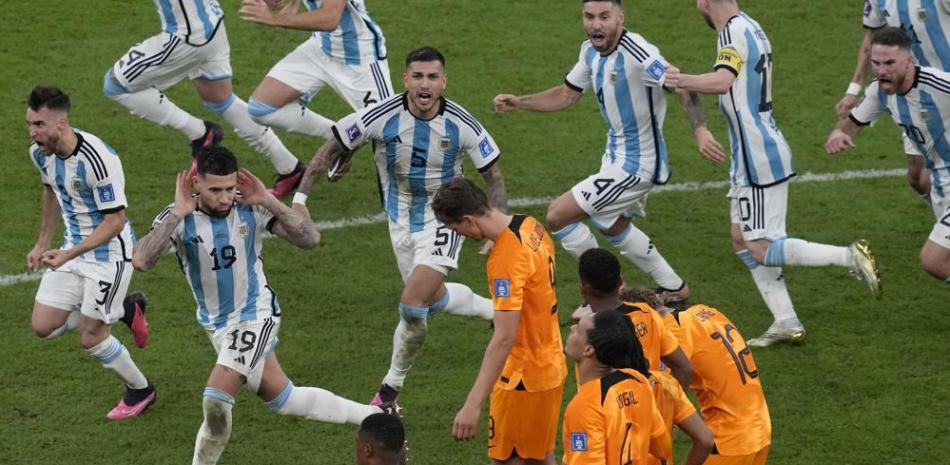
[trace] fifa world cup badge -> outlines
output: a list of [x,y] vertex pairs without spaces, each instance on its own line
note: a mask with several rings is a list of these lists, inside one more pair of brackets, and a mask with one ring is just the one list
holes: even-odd
[[917,15],[919,20],[922,21],[926,21],[927,17],[928,19],[928,14],[927,10],[923,8],[919,8],[917,11]]

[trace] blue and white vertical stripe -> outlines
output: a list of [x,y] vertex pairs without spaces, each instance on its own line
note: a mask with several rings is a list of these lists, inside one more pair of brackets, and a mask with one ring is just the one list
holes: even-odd
[[[346,65],[363,65],[386,59],[387,55],[385,40],[381,28],[370,16],[363,0],[348,0],[341,16],[338,27],[332,31],[313,32],[313,39],[318,41],[321,50],[328,56]],[[306,7],[312,11],[320,9],[322,5],[320,0],[305,0]]]
[[222,10],[217,0],[154,0],[157,9],[162,22],[163,31],[183,38],[188,45],[199,46],[208,43],[214,36],[224,15]]
[[946,71],[950,71],[950,13],[938,4],[941,0],[868,0],[864,7],[864,18],[863,22],[866,27],[874,29],[886,26],[901,28],[913,39],[911,49],[915,60],[920,66],[937,68]]

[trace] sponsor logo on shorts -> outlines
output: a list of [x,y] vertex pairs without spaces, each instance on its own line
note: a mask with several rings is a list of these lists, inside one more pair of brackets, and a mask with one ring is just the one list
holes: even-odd
[[348,138],[350,142],[356,141],[362,134],[358,126],[355,122],[353,125],[346,129],[346,133]]
[[571,432],[570,435],[571,450],[577,452],[586,452],[588,449],[588,440],[586,432]]
[[115,201],[115,195],[114,190],[112,184],[106,184],[108,185],[101,186],[97,188],[98,194],[101,202],[106,203]]
[[646,68],[646,73],[654,80],[658,81],[662,78],[665,73],[665,67],[659,60],[655,60],[653,63]]
[[506,278],[501,278],[497,279],[494,279],[493,284],[494,294],[496,298],[510,297],[510,280]]
[[486,158],[491,155],[495,151],[493,146],[486,136],[478,145],[480,153],[482,156],[482,158]]

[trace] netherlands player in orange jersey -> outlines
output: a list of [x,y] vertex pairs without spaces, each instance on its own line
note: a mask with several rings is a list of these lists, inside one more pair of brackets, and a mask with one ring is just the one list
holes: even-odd
[[478,375],[464,404],[455,417],[452,434],[458,440],[470,440],[475,434],[481,407],[491,393],[488,454],[494,464],[556,464],[554,453],[558,417],[567,370],[559,328],[555,282],[556,271],[553,242],[543,226],[534,218],[522,215],[509,215],[490,207],[485,193],[467,178],[457,178],[439,188],[432,205],[436,218],[447,227],[468,238],[495,241],[487,265],[487,274],[494,305],[494,333],[487,347]]
[[743,337],[729,319],[717,309],[703,305],[694,305],[687,308],[673,310],[664,316],[669,328],[678,339],[683,350],[693,364],[694,376],[690,386],[696,393],[703,416],[714,435],[716,448],[706,461],[705,465],[762,465],[766,463],[771,441],[771,422],[756,363]]
[[[665,430],[672,434],[672,428],[674,424],[691,438],[692,444],[682,465],[702,465],[715,445],[712,433],[688,398],[682,386],[668,371],[662,371],[650,370],[650,377],[655,403],[664,423]],[[661,460],[651,455],[648,460],[648,465],[661,465]]]
[[620,292],[622,283],[620,262],[609,250],[594,248],[586,251],[580,256],[578,265],[580,294],[593,312],[616,310],[628,316],[633,323],[650,369],[659,370],[661,361],[672,370],[673,374],[684,386],[688,386],[692,375],[692,368],[675,337],[669,331],[660,314],[644,302],[629,302],[622,300]]
[[578,323],[572,326],[564,352],[577,363],[577,373],[581,386],[565,411],[562,435],[564,450],[563,464],[568,465],[618,465],[644,463],[651,453],[672,463],[672,447],[670,436],[656,407],[650,383],[647,363],[632,323],[623,313],[611,310],[585,315]]

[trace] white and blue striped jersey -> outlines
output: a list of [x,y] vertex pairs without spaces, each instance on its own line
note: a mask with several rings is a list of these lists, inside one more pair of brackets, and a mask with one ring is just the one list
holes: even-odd
[[902,28],[912,39],[911,51],[918,65],[950,71],[950,20],[950,1],[946,0],[865,0],[863,23],[866,28],[875,29],[888,26]]
[[[183,218],[171,238],[182,269],[192,289],[197,305],[197,320],[201,326],[218,329],[240,321],[258,320],[273,316],[279,316],[280,310],[273,290],[268,286],[262,263],[262,239],[269,233],[273,223],[273,215],[265,208],[235,203],[228,215],[224,217],[213,216],[197,210]],[[166,208],[155,220],[153,227],[161,222],[170,212],[173,205]]]
[[459,105],[444,98],[440,99],[438,114],[431,120],[418,119],[409,111],[407,94],[403,93],[362,109],[339,120],[332,129],[339,142],[346,148],[352,150],[369,141],[375,141],[375,159],[384,206],[390,221],[408,228],[410,232],[422,231],[427,225],[436,220],[431,208],[431,202],[437,190],[452,179],[463,175],[462,168],[463,157],[459,156],[464,150],[478,171],[485,171],[498,161],[501,152],[492,137],[475,118]]
[[[387,55],[385,40],[381,29],[377,23],[370,17],[364,0],[347,0],[338,27],[333,31],[314,31],[312,39],[318,41],[323,52],[331,58],[347,65],[356,65],[367,64],[386,59]],[[321,0],[304,0],[307,9],[313,11],[321,8]]]
[[[42,182],[53,190],[59,203],[64,224],[64,239],[61,248],[66,249],[79,244],[86,238],[102,223],[105,214],[121,211],[128,206],[124,190],[125,179],[120,158],[113,149],[97,137],[87,132],[73,128],[78,140],[75,150],[65,158],[55,155],[45,156],[34,142],[30,147],[30,158],[39,170]],[[98,247],[79,256],[79,260],[98,262],[131,261],[135,236],[127,219],[120,234]]]
[[162,28],[164,32],[184,38],[185,43],[195,46],[200,46],[209,42],[214,36],[223,18],[224,14],[217,0],[154,0],[162,23]]
[[665,81],[667,63],[657,48],[645,40],[642,36],[625,30],[615,50],[607,55],[600,55],[588,40],[582,43],[578,62],[565,78],[565,85],[580,93],[593,88],[601,112],[608,124],[608,129],[604,160],[605,164],[621,168],[625,172],[652,180],[654,184],[664,184],[669,181],[670,173],[666,145],[662,130],[667,105],[665,92],[662,87]]
[[943,189],[950,177],[950,73],[933,68],[925,67],[915,69],[917,74],[912,89],[905,95],[896,94],[890,95],[880,92],[877,80],[872,81],[866,89],[864,100],[849,114],[852,121],[862,126],[870,124],[884,112],[889,113],[894,122],[901,126],[907,137],[913,141],[920,152],[925,155],[925,164],[932,176],[934,190],[941,197],[948,195]]
[[773,58],[771,44],[759,24],[743,12],[729,20],[718,36],[718,54],[715,69],[727,69],[736,75],[736,79],[728,92],[719,96],[719,105],[726,118],[731,142],[731,164],[730,173],[732,185],[740,187],[752,186],[765,187],[783,182],[795,175],[791,149],[775,121],[772,110],[772,82]]

